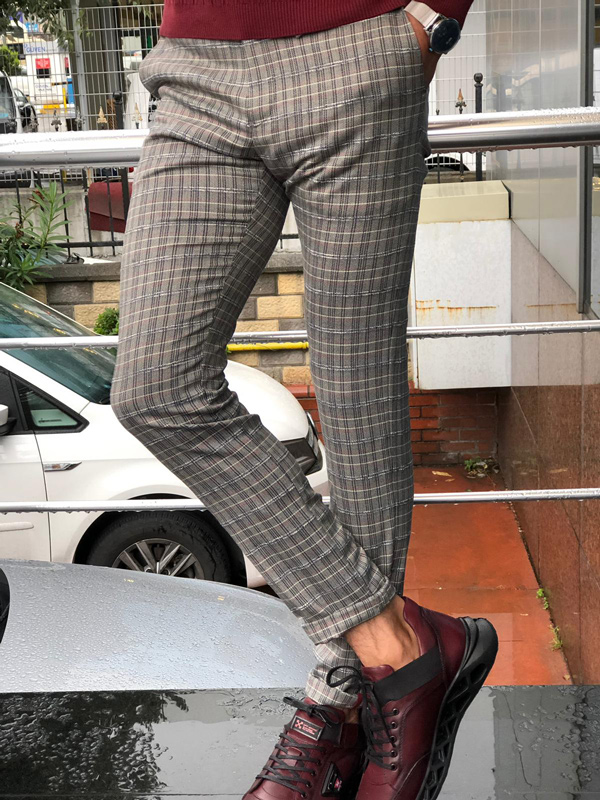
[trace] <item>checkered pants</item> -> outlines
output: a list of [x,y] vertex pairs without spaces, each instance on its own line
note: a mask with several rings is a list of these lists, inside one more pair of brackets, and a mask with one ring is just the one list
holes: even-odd
[[[342,634],[379,613],[402,588],[412,511],[413,477],[408,406],[407,353],[407,301],[421,188],[426,171],[428,93],[418,41],[403,8],[374,17],[307,35],[251,40],[161,39],[140,67],[141,82],[161,99],[136,172],[122,260],[119,347],[111,400],[120,422],[201,499],[298,618],[315,646],[317,664],[308,677],[306,692],[314,701],[348,706],[356,697],[324,683],[330,666],[360,663]],[[278,242],[291,200],[305,264],[305,312],[311,367],[328,460],[331,506],[325,506],[286,447],[241,402],[225,381],[226,350],[242,308]]]

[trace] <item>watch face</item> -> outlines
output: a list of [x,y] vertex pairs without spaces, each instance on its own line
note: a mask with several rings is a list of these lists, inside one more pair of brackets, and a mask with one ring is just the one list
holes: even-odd
[[444,54],[450,51],[458,42],[461,36],[460,26],[457,20],[448,18],[440,21],[434,28],[431,34],[430,46],[433,51],[437,53]]

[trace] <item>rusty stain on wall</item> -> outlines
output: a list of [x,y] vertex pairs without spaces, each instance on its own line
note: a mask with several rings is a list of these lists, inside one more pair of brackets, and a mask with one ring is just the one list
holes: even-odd
[[434,300],[416,300],[416,304],[417,312],[421,315],[425,315],[429,312],[442,312],[451,317],[455,317],[468,316],[498,309],[496,305],[480,306],[460,306],[450,305],[450,301],[444,301],[438,299]]

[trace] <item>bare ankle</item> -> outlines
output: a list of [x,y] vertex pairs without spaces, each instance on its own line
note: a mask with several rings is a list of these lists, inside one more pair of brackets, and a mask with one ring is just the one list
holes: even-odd
[[387,664],[397,670],[420,655],[418,640],[411,626],[407,624],[404,618],[404,600],[397,595],[388,606],[377,616],[356,626],[347,632],[345,637],[365,667],[371,667]]

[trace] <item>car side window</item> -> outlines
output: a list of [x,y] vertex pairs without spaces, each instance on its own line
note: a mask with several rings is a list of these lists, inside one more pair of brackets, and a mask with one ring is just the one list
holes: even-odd
[[16,422],[9,433],[26,433],[25,421],[22,416],[15,394],[11,380],[10,375],[0,368],[0,404],[4,405],[8,407],[8,414],[9,418],[15,418]]
[[43,395],[38,393],[26,385],[18,383],[17,388],[21,403],[31,429],[36,430],[60,430],[77,428],[81,427],[81,421]]

